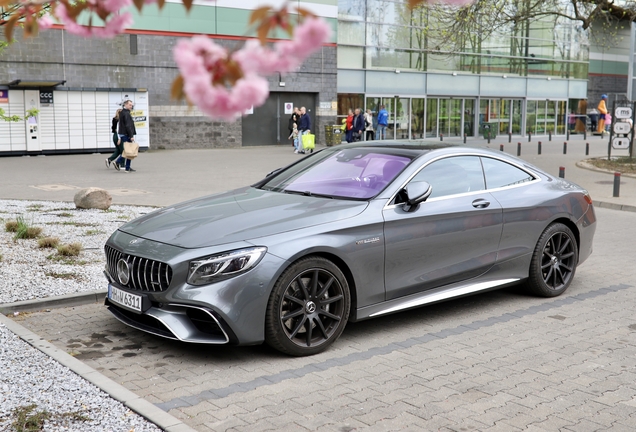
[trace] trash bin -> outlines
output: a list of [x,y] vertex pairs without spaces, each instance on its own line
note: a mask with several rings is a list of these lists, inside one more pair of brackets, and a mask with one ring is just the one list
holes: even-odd
[[498,125],[497,123],[484,123],[481,127],[484,139],[492,139],[496,138],[497,129]]
[[341,143],[341,130],[340,126],[336,125],[325,125],[325,133],[326,145],[329,146],[337,145]]

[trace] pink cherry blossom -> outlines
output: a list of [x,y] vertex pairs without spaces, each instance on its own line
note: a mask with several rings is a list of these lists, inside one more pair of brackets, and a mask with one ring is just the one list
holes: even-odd
[[118,12],[122,9],[131,5],[133,0],[98,0],[95,4],[101,6],[105,10],[112,13]]
[[52,27],[54,23],[50,16],[44,16],[37,20],[39,29],[42,30],[48,29]]
[[183,40],[179,41],[173,51],[175,60],[184,80],[184,85],[183,89],[189,100],[207,115],[213,118],[230,121],[235,120],[251,107],[262,105],[267,98],[269,91],[268,81],[254,73],[244,73],[243,77],[237,80],[231,88],[220,84],[213,84],[215,67],[219,67],[219,62],[227,60],[228,52],[205,36],[198,36],[189,41]]
[[104,27],[100,27],[94,26],[90,27],[78,24],[74,20],[68,16],[68,12],[64,4],[59,3],[54,11],[59,21],[64,24],[66,30],[70,33],[80,36],[87,37],[108,38],[112,38],[120,34],[133,23],[133,19],[131,13],[125,13],[113,16],[110,19],[106,21]]

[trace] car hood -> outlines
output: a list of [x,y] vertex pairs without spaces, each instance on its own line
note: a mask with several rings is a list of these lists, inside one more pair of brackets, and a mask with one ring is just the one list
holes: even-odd
[[161,209],[123,225],[119,230],[132,235],[159,242],[185,248],[199,248],[252,239],[353,217],[363,211],[369,204],[365,201],[350,201],[288,194],[268,191],[248,187],[224,193],[201,198]]

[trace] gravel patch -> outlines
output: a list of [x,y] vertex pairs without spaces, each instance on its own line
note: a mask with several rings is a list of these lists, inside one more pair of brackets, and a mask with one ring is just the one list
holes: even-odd
[[[105,262],[103,247],[111,233],[128,221],[155,210],[151,207],[113,206],[107,211],[76,209],[73,203],[61,202],[0,200],[0,303],[9,303],[107,288],[107,283],[103,273]],[[27,412],[24,417],[40,414],[43,422],[41,430],[94,432],[111,431],[162,431],[157,427],[67,368],[31,346],[0,324],[0,431],[15,431],[20,409]],[[81,243],[83,249],[77,257],[63,257],[53,248],[39,248],[37,239],[14,239],[15,233],[4,230],[6,222],[15,221],[20,216],[28,225],[43,228],[40,237],[57,237],[61,244]]]
[[[104,245],[109,236],[120,226],[129,221],[154,210],[154,207],[112,206],[109,210],[85,209],[76,209],[73,203],[61,202],[0,200],[0,304],[105,289],[107,285],[103,272],[105,266]],[[43,228],[40,237],[57,237],[61,244],[81,243],[83,250],[77,257],[63,257],[53,248],[39,248],[37,239],[14,239],[15,233],[4,230],[6,222],[15,221],[20,216],[28,225]]]
[[146,420],[77,375],[31,346],[0,324],[0,365],[2,372],[0,376],[0,431],[13,431],[18,429],[13,425],[18,418],[16,410],[34,405],[31,415],[46,411],[47,419],[43,421],[43,428],[36,430],[55,431],[134,431],[136,432],[162,430]]

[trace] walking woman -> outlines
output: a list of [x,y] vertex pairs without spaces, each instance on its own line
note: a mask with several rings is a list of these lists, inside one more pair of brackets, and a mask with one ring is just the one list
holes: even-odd
[[112,120],[112,124],[111,129],[113,135],[112,139],[115,146],[115,150],[111,156],[105,160],[106,167],[109,168],[112,161],[119,157],[123,151],[123,144],[120,139],[117,130],[119,119],[120,114],[123,109],[118,109],[115,115]]

